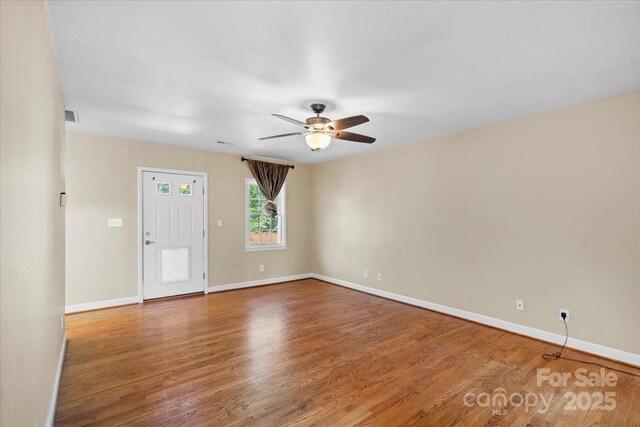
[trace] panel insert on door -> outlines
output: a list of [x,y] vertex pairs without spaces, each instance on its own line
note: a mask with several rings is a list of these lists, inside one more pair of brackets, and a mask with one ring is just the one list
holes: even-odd
[[156,237],[171,237],[171,204],[155,204],[156,218]]
[[190,261],[191,256],[189,247],[180,247],[178,248],[163,248],[158,250],[159,254],[159,260],[161,283],[172,283],[190,281]]
[[178,232],[180,237],[191,237],[192,233],[193,213],[191,205],[179,205],[178,212],[178,224]]

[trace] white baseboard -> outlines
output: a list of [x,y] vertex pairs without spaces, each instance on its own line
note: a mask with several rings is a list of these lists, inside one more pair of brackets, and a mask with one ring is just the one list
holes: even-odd
[[[283,282],[306,279],[311,277],[310,273],[279,277],[259,280],[212,286],[208,286],[208,292],[210,293],[256,286],[268,285]],[[65,306],[65,313],[67,314],[99,309],[139,303],[144,301],[138,296],[115,299],[70,305]]]
[[86,303],[70,305],[65,306],[65,312],[66,314],[79,312],[98,309],[113,307],[132,304],[139,303],[143,300],[138,296],[133,296],[135,297],[130,297],[108,300]]
[[[341,286],[397,301],[458,317],[534,338],[544,341],[561,345],[566,337],[562,335],[522,325],[475,313],[438,304],[353,283],[339,279],[312,273],[311,277]],[[567,347],[637,366],[640,366],[640,354],[633,353],[581,340],[573,338],[568,338]]]
[[57,405],[57,401],[59,390],[60,385],[62,377],[62,373],[66,351],[67,343],[67,336],[65,331],[63,335],[62,345],[60,350],[59,355],[54,382],[46,423],[46,427],[53,427],[55,419],[55,414]]
[[[564,341],[564,336],[554,333],[459,309],[422,300],[326,276],[313,273],[295,275],[221,285],[209,286],[208,290],[210,293],[278,283],[283,282],[313,278],[378,296],[420,307],[476,322],[544,341],[561,345]],[[627,363],[636,366],[640,366],[640,354],[633,353],[570,337],[567,343],[567,347]],[[141,297],[132,297],[66,306],[65,313],[71,313],[143,302]]]
[[240,289],[250,287],[260,286],[278,283],[306,279],[312,277],[311,273],[297,275],[285,276],[261,280],[242,282],[222,285],[208,286],[209,293],[225,291],[229,290]]

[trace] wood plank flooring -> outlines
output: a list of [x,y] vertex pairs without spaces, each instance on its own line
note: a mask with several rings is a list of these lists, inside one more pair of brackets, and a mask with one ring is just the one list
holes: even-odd
[[[56,416],[56,426],[106,425],[167,426],[267,425],[378,425],[382,426],[441,425],[640,425],[640,378],[619,373],[614,387],[579,387],[573,378],[565,385],[554,387],[547,383],[536,386],[536,368],[549,368],[551,372],[574,372],[578,367],[599,373],[599,368],[562,360],[544,361],[539,355],[557,350],[553,345],[311,279],[302,281],[134,305],[67,316],[68,345]],[[598,392],[615,392],[615,410],[565,409],[572,399],[567,393],[588,392],[590,400],[598,400]],[[540,393],[550,402],[547,412],[542,401],[529,409],[513,394]],[[569,350],[566,355],[640,373],[640,370]],[[502,392],[513,400],[505,406],[482,406],[487,392],[492,399]],[[581,404],[584,408],[587,399],[583,394]]]

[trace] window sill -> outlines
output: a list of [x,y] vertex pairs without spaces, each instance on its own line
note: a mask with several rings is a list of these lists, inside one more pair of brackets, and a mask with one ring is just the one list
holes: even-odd
[[286,245],[280,246],[282,245],[274,246],[268,246],[264,245],[266,246],[247,246],[246,248],[246,252],[270,251],[277,250],[285,250],[287,249]]

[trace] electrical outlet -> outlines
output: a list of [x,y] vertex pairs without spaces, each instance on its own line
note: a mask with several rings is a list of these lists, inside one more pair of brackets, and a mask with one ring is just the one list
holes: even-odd
[[365,270],[364,269],[363,276],[365,279],[368,278],[368,272],[369,271]]
[[559,320],[562,321],[563,321],[562,313],[563,314],[564,312],[566,316],[565,318],[566,322],[569,322],[570,320],[570,314],[569,310],[564,309],[560,309],[559,312]]
[[266,271],[265,270],[265,266],[264,265],[260,265],[259,267],[259,271],[262,272]]
[[378,273],[377,278],[380,282],[382,279],[382,274],[380,273]]
[[121,227],[123,226],[123,222],[122,218],[108,218],[108,227]]
[[520,311],[524,311],[524,300],[520,299],[517,299],[516,302],[516,309]]

